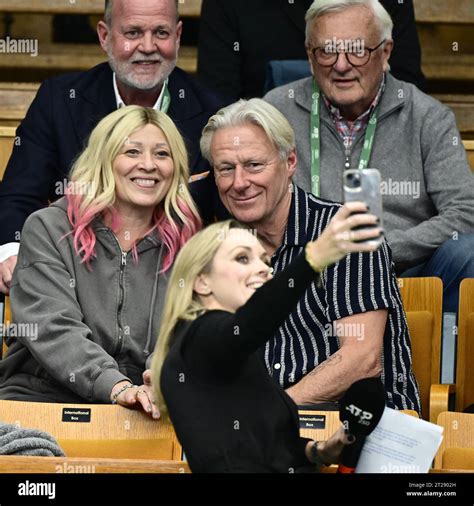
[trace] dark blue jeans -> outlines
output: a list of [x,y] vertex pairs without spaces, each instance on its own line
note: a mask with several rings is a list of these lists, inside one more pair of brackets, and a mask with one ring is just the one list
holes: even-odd
[[433,276],[442,278],[444,288],[443,303],[443,311],[448,312],[457,313],[459,304],[459,284],[465,278],[474,278],[474,234],[464,234],[458,236],[457,240],[453,239],[449,239],[443,243],[426,263],[412,267],[401,274],[401,277],[426,277]]

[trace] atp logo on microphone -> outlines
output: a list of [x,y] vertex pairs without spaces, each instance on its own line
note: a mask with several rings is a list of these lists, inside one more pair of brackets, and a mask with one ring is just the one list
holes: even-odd
[[373,418],[373,414],[371,412],[365,411],[359,408],[353,404],[349,404],[345,409],[351,413],[354,416],[359,418],[358,423],[366,426],[370,424],[370,420]]

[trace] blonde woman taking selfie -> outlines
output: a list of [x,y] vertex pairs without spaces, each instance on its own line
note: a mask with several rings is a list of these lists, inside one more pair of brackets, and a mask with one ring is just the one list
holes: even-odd
[[326,442],[319,443],[300,437],[297,406],[274,379],[270,377],[256,351],[273,336],[310,284],[317,281],[323,269],[350,253],[375,251],[376,246],[354,242],[379,236],[381,231],[378,227],[368,230],[350,231],[357,225],[376,225],[376,216],[367,213],[364,203],[349,203],[342,207],[316,241],[307,243],[306,250],[285,269],[273,277],[268,254],[250,229],[234,221],[228,221],[212,225],[195,235],[179,253],[170,278],[160,333],[152,364],[152,375],[160,411],[169,415],[193,472],[277,472],[288,473],[306,470],[308,466],[335,463],[345,444],[350,444],[350,438],[340,429]]

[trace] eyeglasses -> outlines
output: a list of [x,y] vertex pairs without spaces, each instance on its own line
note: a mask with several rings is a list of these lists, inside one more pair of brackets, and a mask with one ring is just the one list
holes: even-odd
[[224,164],[221,166],[214,166],[214,169],[216,176],[226,178],[233,178],[235,175],[235,171],[237,166],[241,166],[244,171],[249,175],[254,175],[262,172],[267,166],[272,164],[274,160],[266,162],[252,160],[244,163],[235,165],[229,164]]
[[319,65],[325,67],[329,67],[334,66],[337,62],[340,54],[344,53],[348,62],[353,66],[358,67],[365,65],[369,62],[372,53],[377,50],[380,46],[386,42],[386,38],[373,48],[361,48],[357,50],[347,51],[343,51],[338,48],[330,47],[314,47],[316,48],[309,47],[307,48]]

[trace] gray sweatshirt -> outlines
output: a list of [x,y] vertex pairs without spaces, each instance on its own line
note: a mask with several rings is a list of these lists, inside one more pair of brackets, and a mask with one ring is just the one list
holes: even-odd
[[110,390],[119,381],[128,379],[137,384],[142,384],[142,373],[148,366],[158,332],[167,279],[161,273],[164,248],[156,232],[142,239],[137,245],[138,263],[134,262],[130,253],[123,253],[115,236],[99,217],[92,224],[96,237],[96,255],[89,270],[74,251],[71,235],[64,237],[72,230],[66,214],[66,200],[62,198],[51,206],[32,214],[24,225],[17,264],[11,286],[11,302],[14,334],[7,337],[9,348],[6,358],[0,362],[0,398],[21,400],[33,396],[40,400],[52,402],[110,402]]
[[[414,85],[400,81],[387,73],[386,87],[381,100],[377,127],[369,167],[378,169],[382,176],[382,191],[384,210],[384,225],[387,239],[392,249],[394,261],[398,272],[426,261],[443,242],[454,237],[458,234],[474,232],[474,181],[453,113],[449,108],[417,89]],[[295,130],[298,161],[298,167],[293,179],[297,185],[307,191],[311,191],[310,135],[311,86],[312,80],[312,76],[269,91],[264,98],[283,113]],[[342,139],[336,129],[325,104],[321,100],[321,152],[320,197],[342,203],[342,175],[344,170],[345,150]],[[357,135],[350,154],[351,168],[357,168],[364,141],[365,129]]]

